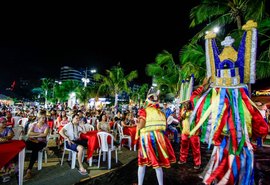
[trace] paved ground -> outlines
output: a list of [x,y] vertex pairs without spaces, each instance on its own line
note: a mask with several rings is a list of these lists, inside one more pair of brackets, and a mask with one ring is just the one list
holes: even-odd
[[[201,144],[201,148],[202,158],[202,162],[201,169],[197,170],[193,169],[193,160],[190,153],[187,163],[183,165],[174,164],[168,169],[164,169],[164,185],[201,185],[202,180],[198,177],[208,162],[210,158],[212,150],[208,150],[206,145]],[[106,185],[108,184],[113,185],[117,185],[121,184],[130,185],[137,182],[137,160],[135,159],[125,166],[121,167],[116,170],[112,172],[89,180],[78,184],[82,185]],[[269,147],[264,147],[255,151],[255,161],[254,165],[255,173],[255,185],[270,185],[270,147]],[[144,185],[152,185],[157,184],[155,172],[152,168],[147,168],[144,180]],[[175,152],[177,159],[179,156],[179,147],[175,147]]]
[[[107,162],[101,162],[101,167],[97,169],[97,164],[98,154],[94,154],[93,164],[91,168],[85,160],[84,162],[84,166],[89,173],[89,175],[83,176],[79,173],[77,168],[71,170],[70,166],[70,162],[67,161],[68,153],[66,153],[64,160],[63,166],[60,166],[61,159],[62,155],[62,151],[58,150],[56,146],[50,146],[50,149],[55,153],[50,157],[48,157],[48,162],[47,164],[43,162],[42,170],[38,171],[37,168],[37,162],[33,169],[33,178],[29,180],[24,182],[25,185],[59,185],[57,184],[66,185],[70,185],[75,184],[80,182],[84,182],[90,179],[113,171],[123,165],[128,163],[133,160],[137,157],[137,152],[131,151],[124,147],[122,149],[118,154],[118,162],[116,165],[115,158],[115,152],[112,153],[112,169],[107,171]],[[0,178],[0,184],[9,185],[13,185],[17,184],[17,181],[14,174],[10,182],[4,184]],[[29,163],[29,154],[26,155],[25,170]]]
[[[137,182],[137,152],[131,151],[125,148],[122,148],[122,152],[118,153],[119,161],[116,165],[114,153],[112,156],[112,169],[107,171],[107,163],[103,162],[101,164],[101,168],[97,169],[97,164],[98,154],[94,155],[93,167],[88,167],[88,163],[85,162],[84,165],[88,172],[90,172],[89,175],[83,176],[79,174],[76,168],[72,170],[70,168],[70,164],[67,160],[67,153],[65,157],[63,166],[60,166],[60,162],[62,154],[63,153],[54,146],[49,147],[54,151],[54,155],[48,158],[48,164],[43,163],[43,167],[41,171],[37,171],[36,165],[33,170],[34,175],[31,180],[24,182],[25,185],[70,185],[74,184],[91,185],[113,185],[124,184],[130,185]],[[164,169],[164,181],[165,185],[175,184],[174,185],[180,184],[183,185],[191,184],[196,185],[201,184],[201,180],[198,176],[203,170],[209,159],[211,154],[211,150],[208,150],[203,144],[201,149],[202,155],[202,165],[200,170],[193,170],[193,164],[192,157],[189,157],[187,164],[183,165],[173,164],[171,168],[167,169]],[[254,165],[255,169],[255,184],[270,184],[270,146],[264,147],[255,151],[255,161]],[[152,168],[147,168],[144,185],[148,185],[157,184],[155,172]],[[4,183],[0,182],[0,184],[9,185],[13,185],[18,184],[14,175],[9,183]],[[174,147],[177,160],[179,157],[179,146]],[[25,168],[28,166],[29,156],[26,156]]]

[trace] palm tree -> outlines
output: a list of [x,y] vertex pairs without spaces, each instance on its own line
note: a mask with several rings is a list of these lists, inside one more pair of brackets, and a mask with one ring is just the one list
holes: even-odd
[[146,67],[146,74],[153,77],[155,82],[157,83],[158,87],[163,95],[168,93],[172,93],[176,94],[179,91],[180,87],[181,78],[179,65],[176,65],[173,58],[172,54],[165,50],[161,52],[163,53],[158,54],[156,58],[155,59],[155,63],[148,64]]
[[186,79],[186,78],[190,77],[191,74],[194,74],[195,80],[195,81],[199,82],[203,80],[205,76],[206,70],[206,66],[205,62],[206,62],[204,49],[200,45],[191,43],[189,44],[184,46],[180,52],[180,56],[181,72],[182,79]]
[[259,29],[260,30],[259,34],[260,38],[260,44],[261,48],[265,48],[265,50],[261,52],[260,57],[259,55],[259,60],[257,60],[257,71],[256,71],[258,80],[259,79],[268,78],[270,75],[269,71],[270,67],[270,26],[269,28],[270,23],[270,19],[269,17],[265,19],[264,19],[259,26],[258,30]]
[[191,21],[190,27],[194,27],[204,23],[208,24],[204,28],[193,37],[192,41],[195,42],[205,34],[205,32],[217,26],[230,25],[234,25],[236,22],[236,27],[238,31],[241,30],[242,24],[250,19],[252,19],[258,22],[262,21],[265,15],[265,0],[226,0],[220,1],[222,0],[202,0],[200,4],[191,9],[190,15]]
[[82,85],[81,82],[74,80],[65,80],[67,81],[63,81],[61,85],[60,84],[56,84],[54,87],[54,94],[55,100],[56,98],[58,102],[66,102],[69,98],[69,94],[72,92],[76,92],[76,89]]
[[133,101],[134,99],[134,102],[139,104],[139,108],[140,106],[142,103],[142,101],[146,99],[146,95],[148,91],[149,87],[148,89],[148,84],[144,83],[144,84],[139,87],[139,88],[134,91],[131,92],[130,96]]
[[41,97],[39,96],[43,94],[43,91],[41,87],[35,87],[37,88],[33,88],[31,91],[33,95],[34,100],[37,100]]
[[125,75],[124,72],[123,68],[120,67],[120,65],[112,67],[110,70],[106,70],[107,75],[97,74],[94,75],[94,79],[100,82],[98,92],[99,93],[105,92],[106,94],[111,95],[115,97],[115,102],[114,104],[116,110],[118,103],[118,94],[122,92],[122,91],[129,92],[130,92],[128,85],[133,79],[137,78],[138,74],[136,70],[130,72],[129,74]]
[[76,96],[79,100],[80,102],[84,104],[85,108],[87,103],[91,97],[96,97],[97,91],[97,90],[96,86],[91,86],[83,87],[79,86],[78,88],[77,86],[76,92]]
[[53,81],[52,79],[46,78],[42,78],[42,80],[41,89],[43,90],[43,94],[45,99],[45,108],[47,108],[48,99],[48,95],[51,89],[52,89]]

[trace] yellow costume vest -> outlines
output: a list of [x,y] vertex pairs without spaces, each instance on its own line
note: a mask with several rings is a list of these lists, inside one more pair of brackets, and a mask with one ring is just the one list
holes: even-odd
[[161,131],[165,131],[166,129],[166,118],[163,112],[162,113],[159,109],[152,107],[148,107],[145,109],[146,113],[146,120],[145,127],[140,130],[140,133],[144,133],[152,131],[160,130]]
[[189,122],[190,112],[186,112],[186,117],[182,122],[183,127],[182,134],[189,135],[190,133],[190,123]]

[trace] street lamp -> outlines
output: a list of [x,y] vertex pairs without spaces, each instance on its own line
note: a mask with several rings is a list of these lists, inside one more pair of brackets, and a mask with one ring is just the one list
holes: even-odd
[[82,78],[82,81],[84,82],[84,86],[85,88],[90,81],[89,78]]
[[84,82],[84,86],[85,88],[90,81],[88,77],[87,79],[87,66],[85,72],[85,78],[84,76],[81,80]]
[[60,85],[63,83],[60,81],[55,80],[57,81],[54,82]]
[[[87,68],[86,66],[85,75],[81,80],[84,82],[84,87],[88,86],[87,85],[90,81],[90,80],[87,75]],[[96,73],[96,69],[91,69],[90,72],[92,74]]]

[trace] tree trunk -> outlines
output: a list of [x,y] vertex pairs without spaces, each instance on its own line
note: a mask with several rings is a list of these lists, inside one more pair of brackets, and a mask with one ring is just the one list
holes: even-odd
[[118,107],[118,93],[115,92],[115,101],[114,105],[115,109],[115,115],[117,113]]
[[242,28],[241,18],[238,14],[236,17],[237,25],[238,30],[241,30]]
[[45,90],[45,106],[43,106],[47,109],[48,108],[47,103],[47,96],[48,92],[49,91]]

